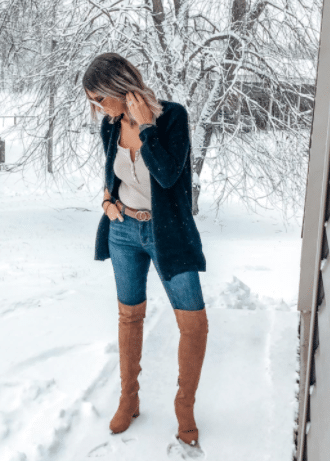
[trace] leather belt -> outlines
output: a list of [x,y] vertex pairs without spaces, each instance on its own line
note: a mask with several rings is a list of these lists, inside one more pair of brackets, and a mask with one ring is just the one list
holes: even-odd
[[123,204],[120,200],[117,199],[115,203],[119,210],[122,215],[125,214],[136,219],[140,221],[148,221],[152,218],[150,211],[148,210],[142,209],[138,210],[127,206]]

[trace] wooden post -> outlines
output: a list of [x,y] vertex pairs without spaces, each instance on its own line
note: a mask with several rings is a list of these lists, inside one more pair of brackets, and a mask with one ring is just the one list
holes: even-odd
[[[329,452],[323,451],[323,456],[308,458],[308,453],[325,446],[324,442],[329,440],[328,414],[319,414],[320,419],[323,423],[321,430],[315,431],[315,420],[311,419],[314,409],[310,405],[310,387],[313,365],[315,324],[317,315],[318,303],[318,295],[325,213],[327,202],[327,191],[329,178],[330,116],[329,108],[330,104],[329,76],[330,62],[330,37],[328,32],[330,24],[330,2],[324,1],[322,16],[317,75],[314,114],[311,135],[310,151],[302,235],[303,239],[301,253],[298,307],[300,314],[300,375],[299,398],[299,414],[297,456],[297,461],[324,461],[329,459]],[[328,378],[327,369],[321,371],[324,375],[324,383]],[[326,349],[329,344],[323,343],[320,348]],[[319,392],[320,387],[316,380],[316,391]],[[325,384],[329,387],[329,381]],[[327,303],[329,298],[325,297]]]

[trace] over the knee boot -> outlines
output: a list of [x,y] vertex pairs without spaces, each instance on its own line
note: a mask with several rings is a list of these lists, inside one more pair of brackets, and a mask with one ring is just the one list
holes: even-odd
[[179,425],[178,436],[183,442],[193,445],[198,442],[198,431],[194,417],[194,411],[195,395],[199,381],[206,348],[208,329],[208,322],[205,307],[204,309],[193,311],[174,309],[177,321],[180,331],[180,338],[178,351],[179,371],[179,376],[178,380],[179,388],[175,400],[175,411]]
[[125,305],[118,300],[119,312],[119,331],[118,335],[119,339],[120,373],[121,379],[121,395],[118,409],[111,421],[109,427],[113,433],[117,433],[125,431],[129,426],[133,417],[139,416],[139,397],[138,395],[139,385],[137,377],[142,369],[140,363],[142,351],[143,335],[143,323],[146,311],[146,301],[136,305]]

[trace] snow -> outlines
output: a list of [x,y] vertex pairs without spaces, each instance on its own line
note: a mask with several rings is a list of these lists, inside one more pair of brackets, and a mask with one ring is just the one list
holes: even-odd
[[[19,174],[0,171],[1,249],[0,272],[1,296],[0,348],[3,352],[0,367],[0,461],[85,461],[95,458],[132,461],[182,459],[179,454],[168,456],[167,446],[176,439],[177,425],[174,409],[178,370],[177,355],[179,332],[173,311],[153,265],[149,272],[147,310],[141,366],[143,371],[139,376],[141,413],[124,433],[111,435],[108,426],[119,402],[120,391],[117,338],[118,318],[115,283],[111,261],[93,261],[96,229],[101,216],[102,178],[87,191],[79,176],[71,176],[70,186],[63,187],[60,194],[53,185],[47,192],[36,180],[32,171],[27,171],[24,182]],[[297,307],[300,262],[302,217],[284,226],[279,211],[261,210],[255,215],[234,200],[222,207],[220,217],[215,217],[212,194],[202,184],[199,215],[195,219],[200,232],[207,263],[207,273],[199,272],[209,321],[208,343],[195,405],[195,416],[200,435],[199,442],[208,460],[283,461],[292,459],[294,422],[297,410],[298,328],[299,317]],[[20,149],[19,142],[7,142],[7,157],[13,161]],[[201,179],[210,174],[206,167]]]

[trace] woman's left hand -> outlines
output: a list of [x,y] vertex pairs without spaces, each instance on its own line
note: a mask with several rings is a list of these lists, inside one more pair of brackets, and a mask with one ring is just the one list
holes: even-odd
[[136,121],[139,125],[143,124],[152,123],[152,118],[153,114],[145,102],[141,95],[137,92],[128,92],[126,95],[126,99],[129,110]]

